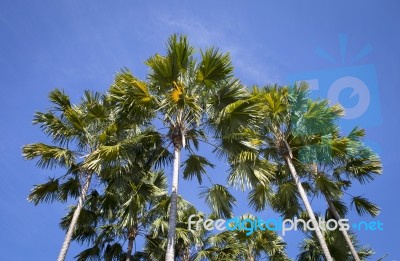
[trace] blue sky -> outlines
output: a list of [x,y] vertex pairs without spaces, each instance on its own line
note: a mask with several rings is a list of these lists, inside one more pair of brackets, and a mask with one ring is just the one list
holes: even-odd
[[[26,198],[33,184],[44,182],[46,177],[60,174],[63,170],[45,171],[36,168],[34,162],[24,161],[21,156],[21,145],[46,139],[39,129],[31,124],[33,112],[48,109],[47,93],[55,87],[63,88],[76,101],[85,89],[105,91],[113,80],[113,75],[123,67],[127,67],[142,79],[146,75],[145,59],[157,52],[163,52],[166,39],[172,33],[186,33],[194,46],[203,47],[214,45],[231,54],[237,76],[247,85],[273,83],[285,83],[294,77],[319,79],[319,90],[313,95],[326,96],[330,87],[322,84],[348,75],[361,79],[369,89],[370,106],[360,117],[343,122],[344,126],[360,124],[367,129],[368,141],[379,152],[384,164],[384,174],[371,184],[354,188],[353,193],[365,195],[382,207],[382,214],[376,219],[384,223],[384,231],[359,233],[361,242],[371,246],[377,251],[376,258],[388,253],[388,260],[400,260],[398,217],[400,179],[397,171],[399,139],[397,135],[399,128],[400,44],[400,19],[398,12],[400,5],[398,1],[237,1],[73,1],[1,1],[0,2],[0,111],[2,121],[0,131],[0,165],[2,169],[0,177],[0,240],[2,260],[55,260],[64,237],[57,224],[68,205],[43,205],[36,207],[27,202]],[[183,195],[194,202],[201,203],[193,195],[194,182],[181,182],[180,188]],[[287,239],[289,256],[295,257],[300,233],[292,233]],[[352,98],[349,92],[339,97],[340,101],[350,107],[364,97],[362,92]],[[224,166],[210,172],[220,180],[225,180]],[[249,211],[243,198],[234,213],[240,214]],[[77,254],[80,248],[73,244],[67,260]],[[352,61],[366,46],[368,50],[356,60]],[[317,209],[323,205],[313,200],[313,204]],[[273,215],[268,210],[261,215]],[[360,220],[351,214],[349,219]],[[321,55],[321,49],[330,55]],[[347,43],[343,40],[347,34]]]

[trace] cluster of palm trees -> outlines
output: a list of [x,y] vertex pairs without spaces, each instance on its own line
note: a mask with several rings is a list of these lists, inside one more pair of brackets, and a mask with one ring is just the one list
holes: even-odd
[[[26,159],[37,159],[37,166],[44,168],[62,167],[66,174],[48,179],[46,183],[34,186],[27,200],[36,204],[45,202],[77,200],[77,204],[69,209],[59,226],[67,232],[58,259],[65,260],[68,248],[72,240],[89,247],[76,256],[76,260],[259,260],[264,257],[270,260],[291,260],[285,253],[286,243],[273,231],[256,231],[248,237],[242,230],[213,233],[204,229],[188,230],[188,218],[194,214],[200,218],[206,216],[178,194],[179,178],[190,179],[196,178],[200,184],[207,177],[211,185],[199,193],[210,208],[209,218],[232,218],[235,199],[227,186],[237,186],[248,190],[248,203],[256,212],[269,208],[287,218],[301,218],[311,221],[315,229],[311,231],[304,230],[305,239],[301,245],[298,260],[361,260],[373,254],[371,249],[359,245],[355,234],[350,231],[330,231],[319,228],[317,218],[340,220],[347,215],[349,208],[355,209],[358,214],[376,216],[380,209],[362,196],[353,196],[350,192],[353,182],[364,183],[372,181],[382,170],[380,159],[363,142],[365,131],[356,127],[347,135],[342,134],[336,122],[344,113],[339,105],[329,106],[328,100],[311,100],[305,83],[291,87],[272,85],[247,89],[233,74],[233,68],[229,55],[213,47],[196,53],[185,36],[172,35],[167,42],[167,49],[164,55],[156,54],[146,61],[149,71],[145,81],[136,78],[128,69],[118,73],[108,91],[104,93],[86,91],[78,104],[72,104],[67,94],[58,89],[50,92],[49,97],[53,107],[46,112],[36,112],[34,121],[50,139],[50,144],[34,143],[23,146],[23,154]],[[215,184],[206,170],[214,167],[209,156],[201,155],[200,145],[213,146],[215,157],[229,165],[227,184]],[[309,200],[310,196],[325,199],[327,208],[324,215],[314,212]],[[173,172],[169,194],[166,175],[163,171],[167,165],[172,165]],[[134,246],[139,235],[144,241],[144,249],[138,250]]]

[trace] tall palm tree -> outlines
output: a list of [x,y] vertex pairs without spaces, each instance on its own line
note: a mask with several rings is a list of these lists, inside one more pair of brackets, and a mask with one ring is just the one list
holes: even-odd
[[[347,137],[340,137],[336,132],[328,139],[324,139],[320,142],[312,147],[313,151],[309,150],[306,158],[307,162],[313,162],[306,171],[310,172],[316,196],[322,195],[328,205],[328,212],[332,218],[338,220],[345,216],[348,208],[340,199],[345,192],[351,187],[353,179],[363,184],[374,179],[375,176],[381,174],[382,170],[382,166],[380,160],[371,149],[365,146],[361,141],[365,135],[365,131],[356,127],[350,133]],[[352,203],[359,214],[369,213],[372,216],[376,216],[379,212],[379,208],[365,198],[352,196]],[[361,260],[353,244],[350,236],[346,230],[340,230],[353,256],[354,260]]]
[[67,169],[67,173],[61,177],[55,178],[51,178],[49,182],[34,187],[28,198],[31,201],[35,204],[42,202],[50,202],[56,200],[64,202],[70,197],[79,199],[76,206],[61,249],[57,260],[61,261],[65,259],[70,242],[87,194],[89,190],[92,176],[97,173],[87,166],[87,160],[102,142],[101,136],[107,129],[109,125],[110,111],[103,95],[86,91],[81,102],[77,105],[72,105],[68,96],[62,91],[55,89],[49,93],[49,99],[53,103],[53,107],[47,112],[37,112],[34,117],[33,123],[39,125],[43,132],[48,135],[54,145],[42,143],[35,143],[26,145],[22,148],[24,157],[29,160],[38,158],[37,166],[51,169],[55,167],[61,167]]
[[179,169],[181,162],[181,150],[186,147],[187,142],[190,138],[190,134],[195,135],[203,117],[207,103],[207,96],[217,84],[222,81],[226,81],[231,77],[232,67],[228,55],[223,55],[215,49],[211,48],[201,53],[201,61],[197,64],[193,56],[194,52],[194,48],[190,46],[186,38],[187,37],[174,35],[169,38],[167,46],[167,54],[164,56],[156,55],[147,60],[146,64],[150,67],[149,79],[150,85],[158,97],[157,101],[160,107],[160,112],[164,117],[163,121],[168,129],[168,136],[173,146],[174,156],[171,197],[171,205],[166,260],[171,261],[174,259],[176,218],[179,175]]
[[[293,217],[301,208],[296,200],[298,195],[301,198],[315,230],[316,235],[327,260],[332,260],[329,250],[314,214],[306,193],[304,186],[308,184],[301,180],[301,176],[295,165],[302,165],[300,160],[302,144],[309,144],[309,139],[317,139],[324,135],[328,134],[335,130],[335,121],[343,112],[342,108],[337,105],[329,107],[327,100],[320,100],[312,101],[308,96],[308,88],[306,84],[302,84],[291,88],[287,87],[271,86],[261,89],[255,87],[252,92],[253,98],[260,104],[261,120],[259,124],[260,129],[253,131],[253,136],[258,138],[258,146],[263,154],[264,158],[275,163],[275,173],[279,173],[284,179],[289,180],[295,184],[295,187],[285,182],[279,182],[282,187],[278,188],[278,195],[290,200],[287,202],[294,202],[293,206],[289,206],[289,204],[276,204],[278,209],[285,212],[295,206],[289,216]],[[261,189],[266,187],[261,184],[250,193],[250,203],[254,205],[259,203],[264,204],[261,199],[270,200],[272,205],[277,198],[271,197],[271,190],[264,191]],[[290,178],[286,177],[286,172],[290,173]]]
[[[199,142],[214,142],[208,140],[207,133],[211,129],[216,133],[225,128],[225,132],[235,132],[243,122],[250,119],[252,108],[248,106],[248,102],[239,101],[246,93],[244,87],[231,76],[233,68],[228,54],[223,54],[215,48],[210,48],[200,52],[201,59],[198,63],[194,56],[194,48],[190,46],[185,36],[172,35],[169,39],[167,45],[167,51],[165,55],[156,55],[148,59],[146,63],[149,67],[148,83],[138,80],[128,71],[124,71],[117,76],[114,84],[110,89],[110,100],[114,102],[121,121],[152,121],[157,126],[164,125],[158,129],[158,133],[164,137],[165,144],[172,147],[174,157],[171,190],[171,207],[169,219],[166,260],[172,261],[174,257],[179,173],[181,162],[182,150],[186,150],[188,154],[187,159],[183,161],[184,168],[183,173],[184,178],[191,178],[196,177],[201,183],[206,167],[214,167],[206,158],[196,154],[194,149],[198,150]],[[233,201],[225,187],[216,184],[209,190],[210,194],[209,201],[214,201],[213,208],[218,210],[220,204]],[[219,211],[223,215],[229,216],[231,212],[229,208],[224,208],[225,211]],[[224,196],[228,200],[221,200]],[[223,139],[218,135],[217,139]],[[221,197],[215,199],[216,195]]]
[[[351,186],[350,177],[363,183],[372,179],[375,174],[380,174],[381,170],[380,161],[371,150],[362,145],[361,140],[365,132],[356,128],[348,136],[342,138],[338,136],[339,130],[335,121],[343,114],[339,107],[328,107],[327,101],[312,101],[307,98],[306,85],[289,90],[287,98],[289,107],[288,119],[290,123],[286,131],[288,139],[284,143],[283,150],[286,150],[290,157],[295,159],[292,165],[298,173],[303,179],[301,185],[310,193],[324,196],[329,206],[329,210],[335,219],[340,219],[340,215],[336,209],[335,205],[339,207],[342,214],[346,207],[339,199],[345,190]],[[297,198],[301,194],[289,183],[290,179],[286,177],[284,169],[279,164],[275,170],[275,177],[270,178],[270,183],[278,187],[275,192],[268,187],[260,184],[250,192],[250,204],[254,206],[259,210],[263,209],[266,200],[273,208],[282,213],[288,218],[297,217],[302,210]],[[377,207],[364,198],[354,197],[353,202],[358,205],[357,209],[362,213],[366,212],[376,216]],[[355,260],[360,260],[347,232],[343,230],[343,235]],[[264,149],[267,158],[279,158],[279,152],[276,147],[270,146]],[[269,145],[274,144],[275,136],[266,138]],[[272,103],[274,96],[266,98],[266,103]],[[290,168],[289,160],[286,156],[285,162]],[[285,130],[285,125],[274,128]],[[317,230],[315,236],[320,239]],[[277,110],[281,109],[278,104]]]
[[[328,205],[327,219],[339,219],[344,218],[350,206],[355,208],[359,215],[368,214],[374,217],[379,213],[379,208],[363,197],[350,195],[348,191],[354,179],[362,184],[372,180],[381,173],[382,167],[379,158],[366,146],[362,142],[365,133],[362,129],[354,128],[347,137],[339,137],[336,131],[322,139],[310,139],[310,145],[295,143],[297,147],[303,147],[299,156],[298,150],[293,153],[299,160],[295,165],[301,176],[308,179],[301,183],[312,196],[322,196]],[[275,176],[271,178],[269,186],[258,185],[249,194],[250,203],[257,210],[264,210],[266,202],[276,211],[284,214],[286,218],[300,217],[307,220],[310,216],[302,214],[303,210],[298,201],[298,193],[289,178],[285,175],[283,165],[276,168]],[[353,242],[353,237],[345,230],[340,230],[347,244],[342,253],[351,252],[354,260],[361,259]],[[332,233],[324,233],[330,251],[337,252],[337,247],[330,240]],[[340,199],[346,194],[351,196],[351,206]],[[317,236],[313,234],[314,240],[312,246],[317,247]],[[322,251],[319,245],[316,251],[322,255]],[[276,186],[276,190],[271,189],[271,185]],[[313,248],[306,253],[310,254]]]
[[[88,257],[99,257],[102,253],[104,258],[121,257],[128,261],[132,259],[133,244],[138,235],[143,235],[145,229],[151,220],[146,212],[166,193],[166,181],[163,172],[155,171],[155,167],[164,165],[171,161],[171,155],[163,145],[162,137],[148,124],[146,116],[142,115],[134,121],[127,121],[121,118],[121,114],[115,101],[107,95],[106,99],[112,109],[112,115],[109,119],[111,123],[101,135],[102,142],[95,151],[88,156],[84,165],[89,169],[97,172],[100,180],[102,194],[98,194],[87,203],[94,222],[87,222],[75,231],[74,237],[81,241],[86,239],[93,246],[79,254],[78,258],[84,260]],[[127,250],[123,251],[121,242],[122,238],[127,240]],[[68,223],[69,215],[62,222]],[[116,82],[122,81],[117,75]],[[92,235],[86,232],[93,231]]]
[[[81,219],[74,234],[74,239],[81,243],[86,242],[92,245],[77,255],[78,260],[86,260],[92,258],[117,258],[127,260],[133,260],[133,246],[137,236],[144,236],[152,221],[149,211],[166,195],[166,188],[167,184],[164,174],[160,172],[149,172],[140,176],[123,175],[125,181],[120,183],[114,179],[107,181],[107,186],[102,196],[96,192],[91,194],[85,206],[85,218]],[[69,213],[63,220],[61,224],[63,228],[68,224],[72,215]],[[127,245],[126,250],[122,250],[123,244],[127,240]],[[119,184],[115,187],[115,182]]]

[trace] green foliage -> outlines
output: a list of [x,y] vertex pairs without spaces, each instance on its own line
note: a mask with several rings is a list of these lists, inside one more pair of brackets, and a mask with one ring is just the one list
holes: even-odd
[[202,175],[206,174],[206,167],[214,167],[214,165],[209,162],[206,158],[198,155],[191,154],[188,157],[184,162],[183,165],[183,178],[186,179],[191,179],[196,176],[200,185],[202,182]]
[[[140,80],[126,69],[115,75],[114,80],[107,93],[85,91],[80,102],[74,105],[64,91],[56,89],[48,93],[52,108],[45,112],[36,112],[33,121],[51,140],[52,144],[36,143],[25,145],[22,150],[24,158],[37,161],[38,167],[51,169],[58,167],[66,169],[65,175],[49,179],[45,184],[35,185],[29,195],[28,200],[36,205],[40,203],[63,202],[80,197],[83,179],[88,175],[93,175],[97,185],[91,185],[73,234],[73,240],[90,246],[75,257],[78,260],[124,260],[130,256],[135,260],[161,260],[165,258],[169,215],[176,210],[175,252],[178,259],[205,260],[255,260],[265,255],[271,260],[289,260],[284,252],[286,245],[272,230],[245,236],[242,231],[216,234],[187,230],[187,220],[190,215],[205,216],[179,196],[176,209],[171,209],[171,198],[167,194],[167,179],[162,170],[174,160],[172,150],[186,150],[184,162],[178,162],[184,179],[196,178],[201,185],[205,174],[212,181],[206,170],[214,167],[209,158],[196,154],[203,142],[214,147],[213,153],[229,165],[228,186],[249,189],[248,204],[258,212],[269,208],[287,218],[304,216],[299,191],[287,166],[287,157],[293,162],[301,185],[309,195],[323,198],[332,203],[326,218],[333,218],[333,210],[343,217],[347,215],[349,205],[344,196],[348,195],[354,180],[362,184],[372,181],[383,172],[380,158],[364,144],[365,130],[356,127],[346,136],[341,133],[337,121],[344,114],[340,105],[330,106],[327,99],[312,100],[306,83],[289,86],[271,85],[249,89],[233,76],[233,66],[229,55],[214,47],[201,50],[199,57],[184,35],[172,35],[167,42],[165,55],[156,54],[145,61],[149,69],[146,80]],[[236,201],[227,186],[213,184],[199,193],[215,217],[231,218]],[[349,251],[340,234],[336,231],[323,234],[335,260],[349,260]],[[314,234],[308,234],[308,238],[301,244],[298,260],[323,260],[322,250]],[[380,208],[361,196],[352,197],[350,206],[360,215],[378,216]],[[145,236],[145,249],[132,255],[124,249],[124,242],[134,242],[137,236]],[[70,226],[75,207],[71,207],[59,226],[65,230]],[[357,246],[361,258],[372,254],[372,249]]]
[[351,204],[352,208],[356,208],[355,209],[359,215],[363,215],[368,214],[374,217],[378,215],[380,211],[379,207],[366,199],[366,198],[360,196],[356,196],[352,198]]
[[46,183],[34,186],[34,187],[31,191],[28,197],[28,201],[32,202],[36,205],[37,205],[42,202],[49,203],[53,202],[55,200],[59,199],[59,180],[57,179],[48,179],[50,180]]
[[224,80],[228,77],[230,77],[233,70],[233,67],[230,60],[229,54],[224,54],[220,53],[218,49],[214,48],[210,48],[205,51],[201,51],[201,63],[199,64],[199,68],[197,74],[197,81],[198,81],[208,87],[219,82],[219,81]]
[[70,150],[65,148],[59,148],[61,147],[47,145],[43,143],[34,143],[36,144],[31,144],[23,146],[23,155],[26,159],[30,160],[32,159],[39,158],[37,165],[42,168],[53,168],[57,166],[65,167],[69,167],[73,165],[76,161],[74,153]]
[[200,196],[205,198],[205,202],[216,215],[216,216],[224,218],[228,218],[232,216],[232,207],[236,204],[236,200],[230,193],[227,188],[221,185],[215,184],[210,188],[204,189],[200,194]]

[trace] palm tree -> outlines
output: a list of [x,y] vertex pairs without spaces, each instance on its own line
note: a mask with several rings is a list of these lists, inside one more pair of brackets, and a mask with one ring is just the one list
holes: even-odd
[[232,67],[228,55],[223,55],[215,49],[211,48],[201,53],[202,59],[198,64],[193,58],[194,50],[189,44],[186,37],[173,35],[169,39],[167,46],[167,52],[166,56],[156,55],[147,60],[146,64],[150,67],[149,80],[154,93],[158,96],[158,104],[160,108],[160,112],[164,117],[163,121],[168,129],[168,136],[173,146],[174,152],[174,159],[171,196],[171,205],[166,260],[171,261],[174,259],[176,218],[179,175],[179,169],[181,162],[181,150],[186,147],[187,142],[192,136],[196,135],[197,129],[201,123],[207,104],[207,95],[220,81],[225,81],[231,77]]
[[196,261],[200,261],[207,260],[214,261],[218,260],[222,261],[226,261],[238,259],[241,254],[247,250],[243,242],[239,242],[234,233],[232,233],[229,231],[225,231],[220,233],[214,234],[205,232],[202,245],[196,247],[196,251],[192,256],[191,260]]
[[34,187],[27,199],[35,204],[42,202],[51,202],[55,200],[65,202],[69,197],[78,198],[78,202],[76,206],[61,249],[57,260],[61,261],[65,259],[77,221],[85,201],[86,196],[89,190],[92,177],[96,172],[89,168],[87,160],[102,142],[101,137],[109,125],[110,110],[108,109],[105,97],[98,93],[93,93],[86,91],[81,103],[77,105],[72,105],[68,96],[62,91],[56,89],[50,92],[49,98],[55,107],[46,112],[37,112],[34,117],[33,123],[39,125],[43,132],[50,137],[54,145],[39,143],[28,144],[23,147],[23,156],[28,160],[38,158],[37,166],[51,169],[55,167],[67,168],[67,173],[61,177],[55,178],[50,178],[49,182]]
[[[260,105],[260,109],[262,118],[258,125],[261,129],[252,131],[252,136],[256,137],[259,148],[265,159],[276,163],[272,168],[277,175],[273,179],[279,187],[276,196],[271,196],[275,193],[267,185],[260,184],[253,189],[250,193],[250,203],[260,209],[266,204],[265,200],[269,201],[279,212],[284,212],[289,218],[294,216],[302,209],[297,200],[298,195],[302,200],[306,210],[312,222],[315,232],[325,256],[326,260],[332,260],[329,250],[308,199],[304,185],[308,189],[308,184],[302,180],[297,170],[296,165],[303,167],[299,158],[302,154],[301,148],[305,144],[309,144],[311,139],[320,139],[322,135],[327,135],[331,133],[335,130],[335,121],[343,112],[340,106],[336,105],[329,107],[327,100],[319,100],[313,101],[308,98],[307,84],[302,84],[291,88],[287,87],[271,86],[261,89],[255,87],[252,92],[254,98]],[[294,182],[295,186],[281,180]],[[291,178],[287,177],[286,172],[290,172]]]
[[[117,76],[114,84],[110,89],[110,100],[114,102],[121,121],[134,122],[153,121],[157,127],[162,124],[165,128],[158,128],[158,134],[164,137],[166,146],[172,147],[174,157],[171,190],[171,206],[168,229],[168,238],[166,260],[172,261],[174,257],[179,173],[183,148],[189,155],[183,163],[184,167],[183,174],[184,178],[191,178],[196,177],[201,184],[206,167],[214,167],[207,159],[195,153],[201,141],[212,143],[207,137],[207,133],[212,129],[216,135],[214,138],[222,140],[221,130],[227,133],[237,131],[240,126],[251,117],[251,107],[240,99],[246,95],[245,87],[232,77],[233,68],[228,54],[223,54],[215,48],[210,48],[200,52],[201,59],[198,63],[194,57],[194,49],[189,44],[185,36],[172,35],[168,40],[166,56],[158,55],[149,58],[146,62],[150,69],[148,77],[148,83],[138,80],[128,71],[124,71]],[[210,195],[207,200],[214,202],[213,209],[219,209],[219,204],[233,201],[225,186],[215,184],[209,189]],[[228,206],[219,212],[223,215],[229,216],[231,212]],[[229,144],[226,140],[219,147],[225,148]],[[214,196],[219,196],[218,201]],[[222,200],[224,196],[228,200]]]
[[[145,246],[142,256],[145,256],[146,260],[161,260],[165,259],[166,253],[166,248],[168,237],[168,228],[169,214],[171,201],[171,197],[164,197],[155,205],[153,209],[149,211],[149,215],[152,221],[147,231]],[[177,220],[175,242],[175,252],[174,260],[189,261],[191,254],[192,248],[202,244],[201,237],[205,230],[190,230],[188,227],[188,220],[191,215],[195,215],[199,217],[203,217],[202,213],[197,211],[195,207],[180,197],[178,197],[177,212]]]
[[[371,150],[362,145],[361,139],[364,135],[363,131],[356,128],[346,137],[342,138],[338,137],[339,131],[335,121],[341,114],[341,109],[334,106],[329,109],[327,101],[311,101],[307,99],[306,86],[301,86],[290,91],[288,97],[290,109],[289,117],[290,125],[287,131],[289,139],[284,142],[284,150],[286,149],[290,157],[296,159],[292,165],[301,177],[307,178],[300,183],[309,193],[316,195],[323,195],[327,202],[331,213],[335,219],[340,219],[340,215],[336,209],[335,205],[341,210],[342,216],[346,209],[342,202],[338,200],[346,189],[351,185],[349,178],[353,178],[363,183],[372,179],[375,174],[380,174],[381,170],[380,161]],[[251,205],[255,206],[257,210],[262,210],[267,202],[277,211],[284,214],[287,219],[298,215],[303,210],[297,199],[300,195],[298,190],[290,183],[290,179],[285,175],[286,169],[277,160],[278,164],[275,169],[275,176],[270,179],[269,184],[277,187],[276,192],[268,186],[259,184],[251,191],[249,197]],[[377,207],[364,198],[358,197],[353,197],[353,201],[360,213],[369,213],[373,216],[377,214]],[[265,147],[264,151],[267,158],[279,159],[279,154],[274,146]],[[343,230],[343,235],[355,260],[360,260],[347,232]],[[267,137],[268,144],[274,144],[275,137]],[[267,102],[272,103],[274,96],[266,98]],[[285,129],[284,124],[278,127]],[[317,230],[315,236],[319,238]],[[281,109],[278,104],[277,111]],[[286,157],[286,166],[288,161]]]
[[[328,204],[328,212],[332,218],[338,220],[346,215],[348,207],[340,199],[344,193],[349,194],[347,191],[351,186],[353,179],[363,184],[374,179],[374,176],[381,174],[382,170],[382,166],[380,161],[373,151],[362,143],[362,140],[365,135],[365,131],[356,127],[350,133],[347,137],[340,137],[337,133],[333,133],[332,137],[325,139],[313,146],[313,151],[311,152],[310,147],[306,159],[308,162],[312,161],[309,171],[311,175],[314,186],[313,190],[317,196],[322,195]],[[365,198],[352,196],[352,203],[359,214],[369,213],[373,217],[379,213],[379,208]],[[350,236],[346,230],[341,230],[344,238],[353,256],[354,260],[361,260],[353,244]]]
[[[167,184],[164,174],[160,172],[149,172],[139,176],[126,174],[119,177],[124,179],[123,183],[117,182],[118,177],[114,177],[113,180],[108,180],[104,193],[101,195],[95,191],[89,197],[85,206],[85,217],[79,222],[73,239],[82,243],[87,242],[92,246],[77,255],[78,260],[86,260],[92,258],[116,258],[128,260],[133,260],[133,248],[134,242],[137,236],[144,236],[152,221],[148,212],[166,195],[166,188]],[[61,224],[63,228],[68,224],[72,216],[70,212],[63,220]],[[127,248],[125,252],[122,248],[123,244],[127,240]]]

